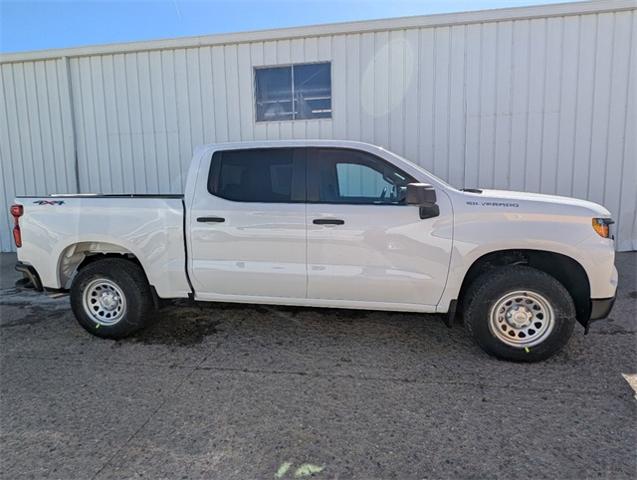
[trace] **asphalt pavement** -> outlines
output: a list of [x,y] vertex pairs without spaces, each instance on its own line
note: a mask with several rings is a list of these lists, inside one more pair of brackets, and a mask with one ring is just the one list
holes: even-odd
[[637,399],[622,374],[637,374],[637,252],[619,254],[620,290],[610,319],[595,323],[586,337],[579,326],[564,352],[544,363],[527,365],[498,361],[486,355],[470,340],[460,323],[448,329],[436,315],[218,304],[193,306],[183,303],[158,312],[155,325],[127,340],[115,341],[94,338],[75,323],[67,298],[52,299],[44,295],[14,290],[13,254],[0,254],[0,479],[27,478],[94,479],[136,478],[289,479],[301,478],[344,479],[500,478],[505,479],[631,479],[637,476]]

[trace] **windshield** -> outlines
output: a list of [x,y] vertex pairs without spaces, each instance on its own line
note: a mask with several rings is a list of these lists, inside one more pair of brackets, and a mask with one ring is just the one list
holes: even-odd
[[384,150],[389,154],[411,164],[411,165],[424,174],[446,187],[456,190],[458,189],[447,182],[443,180],[421,166],[412,161],[392,152]]

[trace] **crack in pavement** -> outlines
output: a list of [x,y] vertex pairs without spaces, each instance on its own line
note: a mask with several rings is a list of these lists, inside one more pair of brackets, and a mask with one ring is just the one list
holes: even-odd
[[[585,389],[557,388],[525,385],[497,384],[482,382],[438,380],[421,380],[416,378],[345,374],[341,373],[329,374],[298,370],[282,370],[211,366],[202,366],[209,356],[207,355],[195,365],[135,364],[139,366],[152,368],[179,369],[186,369],[190,370],[172,392],[166,394],[167,397],[177,392],[183,385],[195,372],[202,371],[224,372],[246,374],[280,376],[278,375],[298,376],[311,378],[334,379],[342,379],[371,382],[389,382],[405,384],[450,386],[455,387],[470,387],[525,391],[530,391],[538,393],[550,392],[554,394],[605,396],[624,398],[621,394],[610,392],[606,389]],[[114,361],[110,365],[125,366],[130,366],[130,363]],[[166,397],[161,405],[154,411],[151,418],[167,400]],[[69,364],[74,364],[77,362],[64,362],[64,358],[57,360]],[[17,355],[12,358],[27,358],[27,356]]]

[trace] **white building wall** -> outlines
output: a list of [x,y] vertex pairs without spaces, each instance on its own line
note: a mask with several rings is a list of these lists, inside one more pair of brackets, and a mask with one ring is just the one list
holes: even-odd
[[[635,2],[617,0],[389,20],[230,35],[39,53],[1,56],[0,119],[7,126],[0,129],[3,210],[0,237],[3,252],[12,248],[7,208],[16,194],[45,194],[55,192],[181,192],[193,146],[198,144],[252,139],[329,138],[360,140],[382,145],[421,165],[456,186],[524,190],[585,198],[608,206],[617,222],[618,249],[637,249],[637,111],[635,103],[637,60],[637,11]],[[332,62],[332,119],[255,123],[253,66],[326,61]]]

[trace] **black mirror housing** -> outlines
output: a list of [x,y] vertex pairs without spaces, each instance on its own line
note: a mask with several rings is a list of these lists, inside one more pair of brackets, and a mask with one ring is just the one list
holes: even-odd
[[427,206],[432,206],[435,204],[437,199],[435,190],[432,185],[421,183],[411,183],[407,185],[406,199],[406,203],[410,205]]

